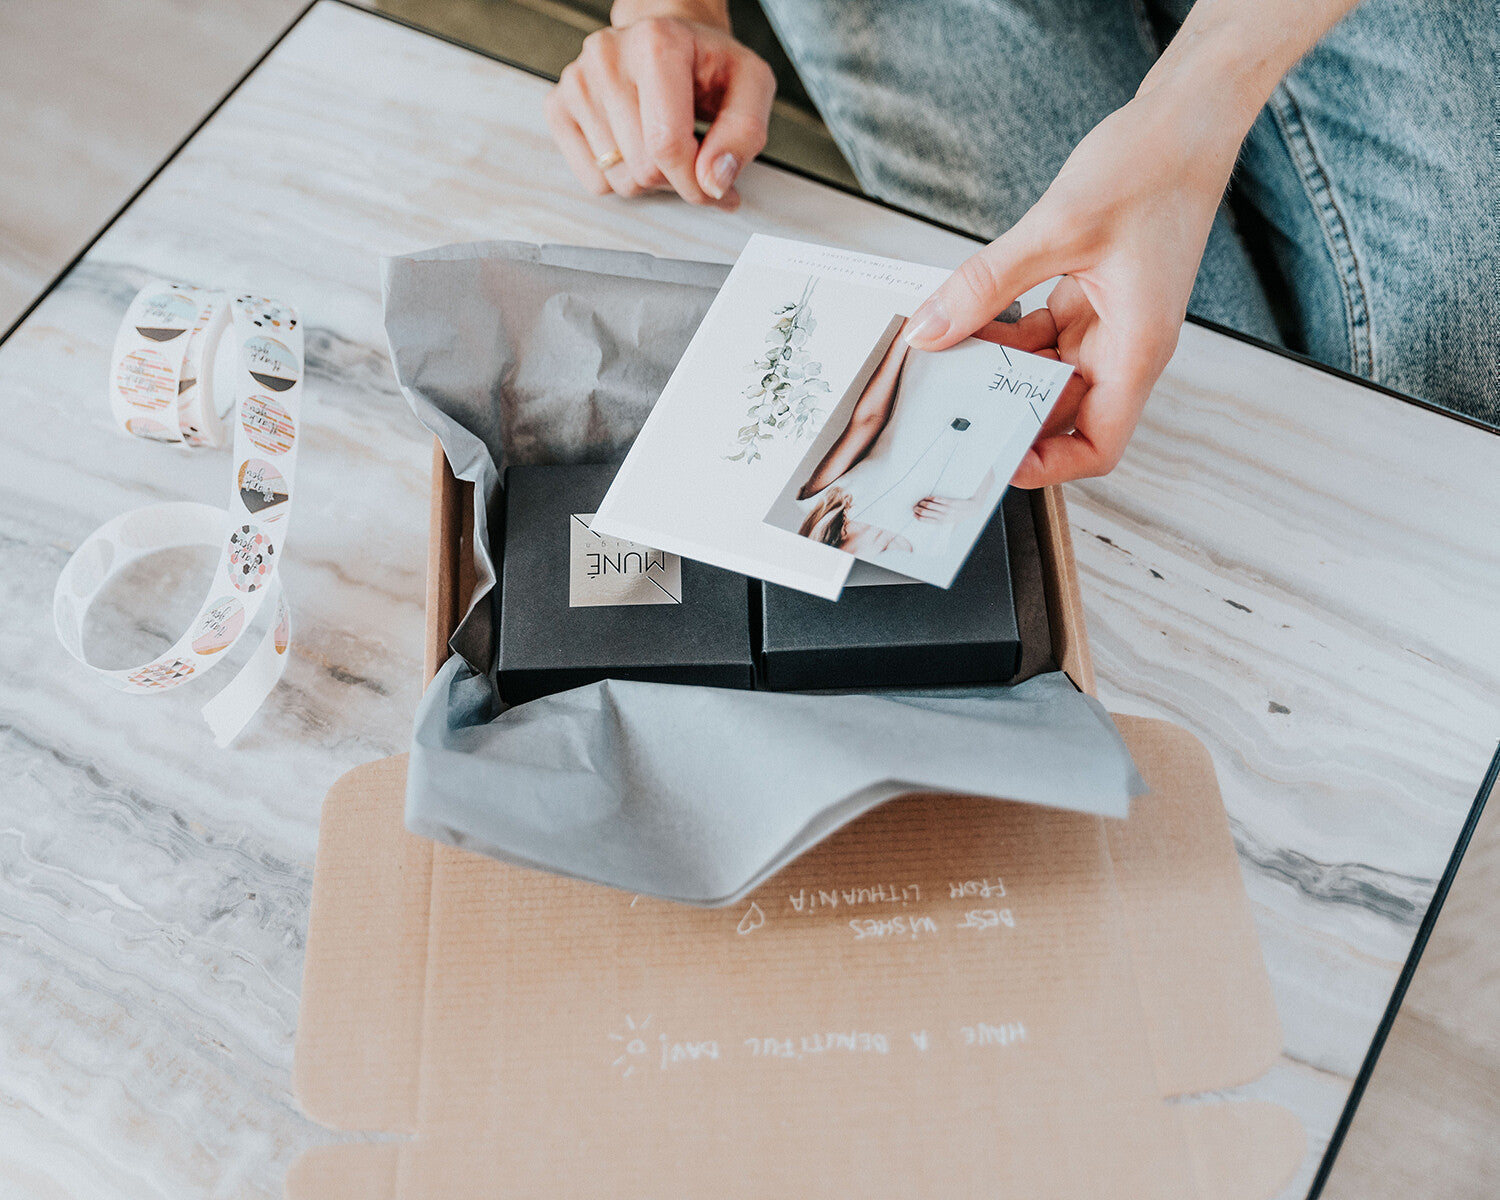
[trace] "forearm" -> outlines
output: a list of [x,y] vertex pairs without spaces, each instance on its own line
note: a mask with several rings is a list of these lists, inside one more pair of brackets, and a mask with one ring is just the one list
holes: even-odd
[[823,490],[841,477],[866,454],[880,433],[881,425],[870,421],[852,422],[825,455],[798,493],[798,499],[807,499]]
[[729,31],[728,0],[615,0],[611,10],[611,24],[618,29],[642,20],[654,18],[674,18],[702,24]]
[[899,334],[886,351],[852,411],[849,423],[799,492],[799,499],[805,499],[817,493],[839,478],[867,453],[889,419],[908,349]]
[[1225,140],[1232,139],[1236,149],[1282,77],[1343,17],[1355,8],[1359,0],[1197,0],[1176,35],[1141,84],[1136,95],[1141,99],[1163,88],[1191,103],[1205,122],[1215,123]]

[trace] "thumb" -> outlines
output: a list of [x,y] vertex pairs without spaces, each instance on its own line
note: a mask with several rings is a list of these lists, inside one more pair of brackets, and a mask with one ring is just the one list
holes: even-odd
[[1001,237],[963,262],[951,276],[919,306],[908,322],[907,343],[921,350],[938,350],[951,346],[991,322],[1024,292],[1056,274],[1047,256],[1047,247],[1034,237],[1027,222],[1023,220]]
[[717,200],[723,199],[730,190],[743,167],[760,153],[766,144],[769,115],[777,84],[770,67],[758,57],[747,52],[738,58],[730,73],[717,114],[704,136],[696,158],[695,173],[700,185],[707,194]]

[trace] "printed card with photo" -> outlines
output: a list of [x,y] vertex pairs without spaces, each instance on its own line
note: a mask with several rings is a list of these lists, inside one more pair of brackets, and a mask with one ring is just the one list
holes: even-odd
[[937,354],[914,351],[900,337],[906,318],[950,274],[946,270],[759,235],[749,241],[640,432],[592,522],[594,532],[627,540],[836,600],[856,559],[918,581],[950,586],[1069,375],[1067,365],[974,339]]
[[854,559],[838,548],[766,523],[764,517],[820,432],[838,398],[875,369],[897,313],[909,313],[950,274],[946,270],[760,235],[748,242],[648,418],[594,518],[593,530],[832,599],[839,595]]
[[898,319],[882,339],[877,368],[846,391],[766,515],[767,522],[911,579],[949,588],[998,506],[1011,477],[1037,435],[1072,371],[1068,365],[972,337],[942,352],[922,352],[906,346]]

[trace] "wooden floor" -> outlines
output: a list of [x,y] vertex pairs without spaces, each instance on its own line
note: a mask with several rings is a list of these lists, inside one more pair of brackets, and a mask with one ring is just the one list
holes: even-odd
[[301,8],[304,0],[259,0],[253,5],[202,0],[60,0],[50,4],[0,4],[0,173],[0,329],[4,328],[74,255]]
[[1484,815],[1448,898],[1324,1194],[1327,1200],[1379,1200],[1426,1197],[1448,1200],[1493,1200],[1500,1192],[1500,936],[1500,805],[1497,801]]
[[[0,142],[0,328],[8,326],[296,12],[303,0],[261,0],[254,5],[208,0],[60,0],[56,4],[0,4],[0,118],[8,132]],[[1498,805],[1483,820],[1324,1195],[1341,1200],[1494,1197],[1500,1189],[1500,944],[1500,810]],[[554,0],[387,0],[404,18],[431,21],[463,40],[492,45],[500,37],[513,57],[520,36],[537,66],[554,69],[588,25]],[[838,175],[842,169],[827,137],[796,114],[781,113],[777,154]],[[0,1104],[8,1101],[0,1072]]]

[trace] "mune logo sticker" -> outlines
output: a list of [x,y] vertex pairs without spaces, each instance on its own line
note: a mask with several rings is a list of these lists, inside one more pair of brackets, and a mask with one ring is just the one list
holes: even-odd
[[675,604],[682,603],[681,562],[679,556],[622,539],[603,536],[593,532],[591,525],[595,513],[570,515],[569,607]]

